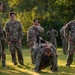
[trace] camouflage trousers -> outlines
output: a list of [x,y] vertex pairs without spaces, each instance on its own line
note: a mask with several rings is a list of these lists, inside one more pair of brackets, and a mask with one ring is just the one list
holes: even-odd
[[68,41],[64,38],[62,38],[62,43],[63,53],[66,54],[68,49]]
[[5,46],[5,41],[3,40],[4,41],[0,41],[0,59],[2,62],[2,66],[6,66],[6,59]]
[[70,43],[68,52],[67,63],[66,65],[70,66],[72,63],[75,50],[75,44],[71,43]]
[[35,63],[35,61],[38,50],[38,47],[37,49],[31,48],[31,60],[34,65]]
[[41,54],[39,51],[38,51],[35,62],[35,69],[34,67],[35,71],[40,71],[41,69],[45,69],[46,67],[51,66],[51,70],[57,70],[57,59],[56,57],[55,61],[56,59],[55,63],[54,61],[55,65],[53,63],[54,60],[52,60],[52,57],[51,57],[46,56],[45,58],[45,54],[42,54],[42,57]]
[[16,51],[18,56],[18,61],[20,64],[24,63],[23,57],[22,54],[22,48],[21,44],[20,44],[17,42],[11,42],[11,44],[9,46],[12,58],[12,62],[15,63],[17,62],[16,57]]
[[57,50],[57,43],[56,38],[50,38],[50,43],[52,43],[55,47]]

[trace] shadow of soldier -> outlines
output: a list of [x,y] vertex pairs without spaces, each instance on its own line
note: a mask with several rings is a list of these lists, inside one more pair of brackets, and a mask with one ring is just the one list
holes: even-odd
[[17,67],[11,66],[6,67],[8,68],[4,68],[0,67],[0,75],[33,75],[31,74],[28,72],[27,72],[23,69],[19,68],[16,66]]

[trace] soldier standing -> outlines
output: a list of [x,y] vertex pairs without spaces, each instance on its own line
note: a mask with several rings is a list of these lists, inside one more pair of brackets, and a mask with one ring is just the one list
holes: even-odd
[[[31,55],[32,63],[34,63],[34,62],[33,53],[34,55],[33,51],[34,49],[33,48],[34,43],[35,44],[37,40],[37,36],[41,34],[41,32],[42,34],[44,30],[40,25],[38,21],[38,19],[34,19],[33,22],[33,26],[32,26],[28,29],[27,36],[27,44],[29,47],[31,51]],[[37,46],[38,48],[38,43]]]
[[68,46],[68,41],[65,37],[64,34],[65,36],[64,27],[65,26],[63,26],[60,31],[61,39],[62,39],[62,43],[63,53],[66,54],[67,54]]
[[54,29],[53,30],[51,26],[50,29],[47,33],[47,34],[50,38],[50,42],[56,47],[57,50],[57,42],[56,37],[58,36],[58,32]]
[[6,35],[4,30],[2,30],[2,16],[3,4],[4,3],[0,2],[0,61],[2,58],[2,67],[5,68],[6,68],[6,60],[5,47],[5,39]]
[[37,53],[36,59],[35,62],[35,69],[34,67],[35,72],[39,72],[41,69],[45,69],[46,67],[51,66],[51,70],[54,72],[57,72],[58,71],[57,64],[57,57],[55,51],[52,49],[54,48],[52,48],[48,45],[45,46],[44,44],[41,49],[40,47],[40,49]]
[[[74,51],[75,51],[75,20],[71,21],[69,23],[66,24],[66,26],[65,26],[65,36],[67,40],[69,40],[70,43],[69,44],[68,58],[67,58],[67,63],[66,63],[66,66],[70,66],[72,64],[72,61],[73,61]],[[67,35],[66,35],[67,34]],[[67,37],[66,36],[67,36]]]
[[9,46],[12,58],[12,63],[13,61],[14,65],[17,65],[16,54],[16,50],[18,55],[18,60],[19,64],[24,65],[24,63],[22,53],[22,48],[21,44],[22,38],[22,27],[20,22],[16,20],[15,19],[15,13],[12,12],[8,15],[10,16],[10,20],[6,23],[5,28],[7,36],[7,39]]

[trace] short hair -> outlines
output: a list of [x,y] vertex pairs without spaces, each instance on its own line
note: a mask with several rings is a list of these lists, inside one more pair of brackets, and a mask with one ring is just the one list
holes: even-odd
[[34,22],[39,19],[36,18],[32,21]]
[[0,6],[3,5],[2,1],[1,3],[0,1]]
[[12,14],[17,15],[13,12],[10,12],[9,14],[11,17]]
[[46,48],[45,51],[46,52],[51,52],[51,49],[50,48]]

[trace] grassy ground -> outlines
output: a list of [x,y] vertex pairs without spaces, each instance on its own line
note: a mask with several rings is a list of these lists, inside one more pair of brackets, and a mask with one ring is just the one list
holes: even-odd
[[58,54],[58,66],[59,72],[54,73],[49,70],[49,67],[44,70],[43,70],[39,73],[35,73],[33,67],[34,69],[34,65],[31,64],[30,54],[30,50],[28,49],[23,49],[24,62],[25,66],[19,65],[19,64],[16,66],[15,67],[11,61],[11,56],[9,51],[7,48],[6,52],[7,56],[6,54],[7,58],[6,62],[7,64],[7,69],[2,68],[1,63],[0,61],[0,75],[51,75],[49,74],[54,75],[75,75],[75,58],[74,56],[74,61],[71,66],[72,67],[67,67],[65,66],[66,62],[66,60],[67,56],[65,55],[63,55],[61,48],[58,48],[57,52]]

